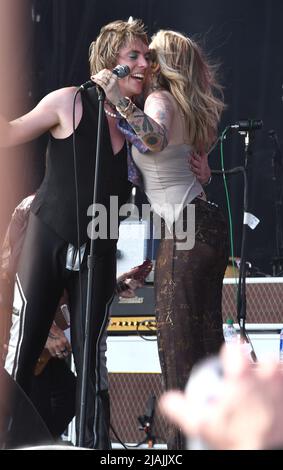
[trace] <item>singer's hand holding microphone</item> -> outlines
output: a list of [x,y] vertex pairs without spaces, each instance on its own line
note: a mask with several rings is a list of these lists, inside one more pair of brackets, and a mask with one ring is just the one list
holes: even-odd
[[82,85],[81,85],[80,89],[85,89],[96,85],[103,90],[109,101],[115,105],[122,97],[118,83],[118,79],[124,78],[130,74],[130,68],[126,65],[118,65],[112,70],[104,69],[100,71],[96,74],[91,77],[91,80]]
[[112,71],[107,69],[103,69],[96,74],[92,76],[90,80],[80,86],[80,89],[84,90],[96,85],[102,88],[110,101],[114,104],[120,100],[121,96],[120,90],[118,84],[118,79],[124,78],[130,74],[130,68],[126,65],[117,65]]

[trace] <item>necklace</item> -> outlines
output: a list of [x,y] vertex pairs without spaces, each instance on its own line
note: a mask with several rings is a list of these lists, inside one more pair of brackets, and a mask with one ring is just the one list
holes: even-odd
[[120,117],[118,114],[114,113],[113,113],[109,111],[104,107],[104,110],[106,114],[107,115],[113,118],[117,118],[116,119]]
[[[118,113],[117,115],[117,112],[113,113],[114,112],[108,111],[104,106],[105,113],[109,116],[113,118],[117,118],[116,119],[120,117]],[[107,98],[105,101],[105,105],[106,104],[114,111],[116,111],[116,107],[114,106],[112,102],[110,102]]]
[[116,111],[116,108],[114,104],[106,98],[105,99],[105,104],[106,104],[114,111]]

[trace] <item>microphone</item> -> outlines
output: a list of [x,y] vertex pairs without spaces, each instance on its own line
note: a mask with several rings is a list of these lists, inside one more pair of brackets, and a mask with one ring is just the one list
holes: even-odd
[[113,74],[117,75],[118,79],[124,78],[128,75],[130,74],[130,68],[126,65],[117,65],[112,71]]
[[239,121],[235,124],[230,126],[230,127],[239,131],[240,132],[242,131],[247,132],[251,131],[258,130],[262,129],[263,125],[263,121],[261,120],[256,120],[250,119],[248,120],[241,120]]
[[[120,79],[124,78],[130,74],[130,68],[126,65],[117,65],[112,71],[112,73],[118,77],[118,79]],[[89,80],[83,84],[78,87],[82,90],[85,90],[94,86],[96,86],[96,84],[94,81],[90,80]]]

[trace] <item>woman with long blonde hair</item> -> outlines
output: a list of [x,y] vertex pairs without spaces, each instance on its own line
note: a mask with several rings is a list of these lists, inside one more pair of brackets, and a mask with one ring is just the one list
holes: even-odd
[[[106,80],[108,71],[103,70],[92,78],[104,88],[108,100],[125,120],[135,137],[135,141],[132,147],[132,157],[142,176],[144,189],[154,212],[161,218],[161,241],[156,261],[155,282],[158,347],[164,385],[165,389],[184,389],[192,367],[199,360],[207,355],[217,353],[223,341],[221,303],[222,283],[228,259],[228,233],[225,219],[217,206],[206,201],[204,189],[197,178],[195,168],[207,158],[206,154],[216,138],[218,124],[224,106],[221,87],[217,82],[214,68],[209,64],[199,46],[188,37],[174,31],[159,31],[153,38],[151,44],[151,90],[145,102],[144,111],[140,110],[129,98],[121,95],[114,79]],[[169,449],[182,449],[186,446],[183,436],[173,428],[169,428],[167,444]]]

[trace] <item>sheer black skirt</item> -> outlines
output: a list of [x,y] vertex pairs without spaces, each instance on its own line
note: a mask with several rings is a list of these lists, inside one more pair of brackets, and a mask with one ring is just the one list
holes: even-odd
[[[162,238],[157,257],[155,277],[156,313],[158,346],[164,389],[184,389],[193,365],[198,361],[206,356],[217,353],[224,340],[222,330],[222,284],[225,271],[228,261],[229,249],[228,230],[225,218],[217,206],[200,199],[195,199],[195,246],[189,250],[177,249],[178,238],[174,235],[171,239]],[[169,449],[185,449],[185,440],[181,433],[172,426],[168,426],[168,435],[167,444]]]

